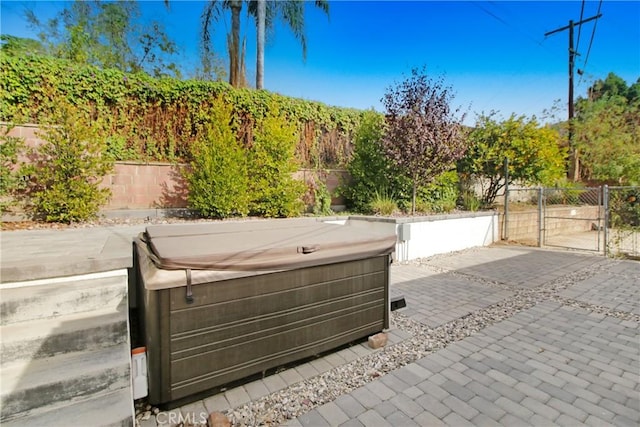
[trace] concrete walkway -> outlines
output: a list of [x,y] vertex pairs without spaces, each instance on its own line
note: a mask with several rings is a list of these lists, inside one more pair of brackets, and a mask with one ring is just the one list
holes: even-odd
[[[358,344],[323,357],[142,421],[141,426],[170,425],[169,420],[198,420],[213,411],[241,410],[270,402],[270,396],[294,396],[320,376],[328,376],[360,358],[382,358],[397,345],[412,349],[412,342],[449,335],[449,341],[434,351],[359,387],[343,393],[333,389],[334,397],[286,422],[286,426],[404,426],[461,425],[546,426],[553,425],[640,426],[640,262],[607,259],[595,255],[517,247],[496,246],[431,258],[424,263],[392,267],[392,293],[405,295],[407,307],[394,313],[396,323],[389,331],[390,342],[385,349],[373,351],[364,344]],[[475,333],[455,337],[455,329],[462,324],[479,324]]]

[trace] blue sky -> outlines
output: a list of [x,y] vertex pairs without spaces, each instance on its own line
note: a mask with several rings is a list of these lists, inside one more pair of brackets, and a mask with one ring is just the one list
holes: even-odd
[[[442,77],[456,94],[453,104],[468,112],[466,123],[472,124],[476,114],[496,110],[505,118],[512,113],[541,116],[543,111],[553,106],[555,100],[560,100],[560,118],[566,117],[568,74],[568,30],[545,38],[544,33],[580,19],[583,1],[511,1],[331,1],[329,18],[308,2],[306,10],[307,60],[303,61],[301,47],[287,28],[277,27],[266,48],[265,61],[265,88],[278,93],[344,107],[384,109],[380,101],[387,88],[407,75],[412,68],[425,66],[434,77]],[[640,76],[640,1],[585,1],[583,18],[594,16],[600,6],[603,16],[597,22],[588,58],[587,53],[594,28],[594,21],[583,25],[580,34],[576,67],[585,71],[583,76],[575,75],[575,98],[584,94],[591,83],[613,71],[631,84]],[[163,20],[169,34],[181,48],[180,62],[196,64],[200,16],[204,2],[172,0],[169,12],[161,1],[141,2],[143,17]],[[26,26],[23,16],[24,6],[32,7],[43,19],[65,6],[62,2],[2,1],[1,32],[24,37],[33,36],[34,32]],[[244,19],[243,32],[247,40],[247,79],[255,81],[255,30],[252,23]],[[224,36],[231,23],[228,15],[216,29],[216,50],[224,52]],[[578,43],[578,27],[573,35]]]

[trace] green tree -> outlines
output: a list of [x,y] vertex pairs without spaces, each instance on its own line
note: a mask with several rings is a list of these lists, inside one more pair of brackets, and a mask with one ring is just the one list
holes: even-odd
[[250,197],[249,209],[252,214],[269,217],[286,217],[297,216],[302,210],[301,198],[305,190],[305,186],[302,181],[294,179],[292,175],[298,168],[295,158],[295,149],[297,141],[296,125],[288,120],[281,112],[276,104],[272,103],[266,115],[256,126],[253,143],[248,154],[249,193]]
[[71,222],[84,221],[96,217],[100,209],[110,198],[110,189],[99,186],[103,177],[112,170],[113,164],[106,155],[106,144],[98,135],[99,127],[90,121],[89,116],[60,98],[49,122],[43,123],[45,129],[38,134],[45,143],[31,150],[30,156],[32,163],[24,169],[23,173],[29,177],[27,193],[32,203],[34,217],[50,222]]
[[482,203],[486,206],[493,204],[498,193],[505,185],[505,160],[508,160],[509,183],[552,185],[565,174],[566,151],[560,147],[559,135],[557,131],[549,127],[540,126],[535,117],[529,118],[511,115],[509,119],[499,122],[491,115],[480,115],[468,137],[469,148],[465,156],[459,164],[459,170],[464,179],[477,179],[482,185]]
[[348,209],[360,212],[369,212],[371,203],[377,196],[386,195],[399,202],[408,200],[411,190],[411,184],[386,156],[382,144],[382,139],[384,131],[384,116],[372,110],[368,110],[363,113],[361,121],[354,138],[354,152],[347,166],[350,177],[349,182],[342,184],[339,191],[345,197]]
[[14,56],[37,55],[44,55],[46,52],[45,47],[37,40],[29,38],[23,38],[5,34],[1,34],[0,37],[0,50],[6,54]]
[[[244,63],[245,41],[240,42],[240,17],[244,2],[248,7],[248,14],[254,18],[257,30],[256,88],[262,89],[263,83],[264,45],[267,34],[273,31],[276,21],[279,17],[291,30],[301,44],[304,58],[306,59],[307,50],[304,19],[304,10],[306,2],[302,0],[288,0],[263,2],[258,0],[214,0],[208,2],[203,11],[201,18],[202,47],[205,55],[210,54],[213,25],[222,15],[224,9],[229,9],[231,13],[231,29],[227,39],[227,45],[229,52],[229,82],[233,87],[245,86]],[[329,4],[327,0],[316,0],[314,4],[328,15],[329,12]],[[264,23],[261,22],[264,15]],[[260,30],[264,25],[264,31]]]
[[245,41],[242,42],[242,50],[241,52],[240,31],[240,16],[243,5],[243,0],[210,0],[206,4],[201,15],[201,58],[205,69],[209,66],[212,57],[214,57],[212,46],[212,41],[214,25],[223,15],[225,9],[229,9],[231,13],[231,28],[230,32],[227,36],[227,47],[229,55],[229,83],[235,87],[241,87],[246,86],[246,82],[244,70],[244,61]]
[[27,19],[31,26],[39,30],[38,37],[50,55],[78,63],[95,65],[104,68],[117,68],[123,71],[131,72],[144,71],[152,75],[180,75],[177,65],[171,61],[172,56],[177,53],[176,45],[166,34],[160,21],[152,20],[143,24],[137,1],[104,2],[100,1],[77,1],[46,22],[41,22],[32,10],[26,10]]
[[[588,100],[596,101],[602,98],[623,97],[629,100],[629,88],[627,85],[626,81],[619,76],[612,72],[610,72],[604,80],[596,80],[588,89]],[[631,96],[635,96],[632,93]]]
[[247,163],[244,150],[237,140],[232,124],[232,110],[230,105],[224,103],[221,99],[217,99],[209,110],[202,110],[201,115],[202,124],[199,135],[191,147],[191,156],[190,167],[185,176],[189,189],[188,201],[191,208],[199,212],[203,217],[224,218],[232,216],[245,216],[248,212],[249,195],[248,191],[249,185],[247,171]]
[[457,160],[463,156],[466,146],[461,123],[463,118],[457,118],[450,106],[453,97],[451,88],[444,85],[441,79],[435,81],[429,78],[424,70],[413,69],[410,76],[394,87],[388,89],[382,100],[385,107],[387,124],[382,140],[386,156],[412,181],[412,214],[415,213],[417,191],[419,187],[427,185],[444,172],[450,170]]
[[581,154],[581,178],[587,180],[593,180],[624,185],[640,185],[640,80],[628,88],[625,81],[611,72],[605,80],[598,80],[589,89],[589,99],[580,98],[575,105],[577,113],[574,122],[574,142]]
[[[307,48],[304,19],[304,9],[307,2],[300,0],[274,1],[268,2],[265,0],[253,0],[249,2],[249,12],[255,19],[257,31],[256,70],[256,89],[263,89],[264,69],[264,48],[266,41],[266,34],[273,32],[273,28],[278,17],[285,23],[286,23],[300,43],[302,48],[303,58],[306,59],[307,52]],[[315,0],[314,5],[329,16],[329,2],[326,0]]]

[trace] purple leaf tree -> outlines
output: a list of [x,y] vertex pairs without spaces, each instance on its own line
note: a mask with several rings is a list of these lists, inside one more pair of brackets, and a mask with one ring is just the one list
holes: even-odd
[[401,169],[412,182],[413,186],[412,203],[412,214],[415,214],[416,194],[418,188],[429,183],[442,173],[451,169],[455,162],[465,154],[466,142],[462,125],[463,115],[458,119],[456,115],[460,109],[452,110],[450,104],[453,98],[452,89],[444,85],[442,78],[434,81],[427,76],[425,67],[421,69],[413,69],[410,76],[400,83],[387,89],[382,101],[386,111],[386,128],[382,139],[382,143],[386,156]]

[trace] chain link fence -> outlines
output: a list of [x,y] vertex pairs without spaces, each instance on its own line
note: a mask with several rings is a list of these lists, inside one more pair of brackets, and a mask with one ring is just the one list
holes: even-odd
[[550,246],[599,252],[611,256],[640,259],[640,187],[612,187],[605,186],[584,188],[522,188],[510,189],[501,197],[502,205],[501,235],[503,240],[533,246]]
[[605,250],[608,255],[613,256],[620,256],[629,258],[640,259],[640,187],[609,187],[605,186],[604,189],[606,208],[606,220],[605,237],[606,245]]

